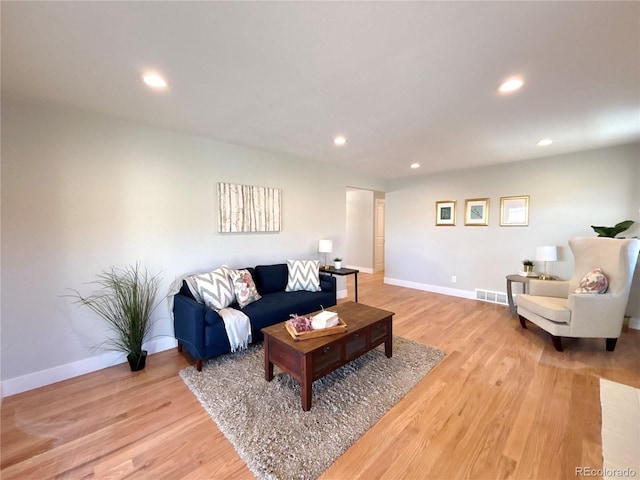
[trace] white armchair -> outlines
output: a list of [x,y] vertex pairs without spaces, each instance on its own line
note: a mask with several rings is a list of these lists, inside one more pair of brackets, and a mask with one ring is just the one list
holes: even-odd
[[[634,271],[638,258],[640,243],[639,239],[623,239],[592,237],[576,237],[568,241],[575,259],[575,274],[569,281],[530,280],[529,285],[529,293],[517,296],[517,310],[521,325],[526,329],[526,320],[530,321],[551,334],[553,345],[558,351],[562,351],[561,337],[588,338],[606,338],[606,350],[613,351],[622,328]],[[601,268],[609,283],[608,290],[604,294],[586,293],[574,293],[582,278],[597,268]]]

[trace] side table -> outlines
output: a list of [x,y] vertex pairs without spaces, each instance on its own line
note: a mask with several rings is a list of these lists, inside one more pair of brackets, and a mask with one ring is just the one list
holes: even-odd
[[538,278],[536,277],[527,277],[517,274],[506,275],[507,285],[507,298],[509,306],[510,311],[513,316],[517,316],[517,309],[513,299],[512,290],[512,282],[517,282],[522,283],[522,289],[523,293],[528,293],[528,285],[531,278]]
[[355,275],[355,302],[358,303],[358,276],[359,270],[355,269],[342,268],[338,269],[330,266],[321,266],[319,270],[320,272],[328,274],[332,276],[336,275],[340,276]]

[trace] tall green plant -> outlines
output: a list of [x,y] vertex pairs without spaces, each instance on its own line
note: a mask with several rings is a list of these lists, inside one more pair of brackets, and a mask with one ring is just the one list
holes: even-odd
[[107,349],[123,352],[139,358],[142,354],[142,346],[147,338],[152,324],[150,317],[157,304],[154,303],[160,282],[159,275],[152,275],[138,263],[122,269],[112,268],[97,275],[97,280],[89,283],[100,288],[85,297],[76,290],[71,296],[76,299],[74,303],[82,306],[86,306],[103,319],[116,335],[103,343]]

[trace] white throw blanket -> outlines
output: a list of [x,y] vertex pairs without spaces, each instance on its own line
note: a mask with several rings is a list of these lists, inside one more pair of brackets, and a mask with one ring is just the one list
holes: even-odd
[[249,317],[242,312],[232,308],[223,308],[217,312],[223,320],[231,348],[231,352],[235,352],[238,350],[242,350],[246,349],[251,341],[251,326]]
[[[217,311],[223,320],[225,325],[225,329],[230,343],[232,352],[240,350],[246,349],[251,341],[251,330],[250,319],[243,312],[230,308],[225,308]],[[169,312],[173,319],[173,298],[180,290],[184,279],[188,276],[196,273],[186,274],[176,278],[170,286],[167,298]]]

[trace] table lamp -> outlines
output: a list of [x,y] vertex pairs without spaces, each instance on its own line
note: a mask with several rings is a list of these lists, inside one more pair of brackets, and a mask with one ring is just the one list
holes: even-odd
[[547,272],[547,262],[552,262],[557,261],[557,246],[542,246],[536,248],[536,260],[544,262],[544,273],[538,277],[542,280],[549,280],[552,278]]
[[318,243],[318,252],[324,254],[324,263],[323,267],[327,268],[326,255],[327,253],[331,253],[333,245],[332,244],[332,240],[325,239],[321,239]]

